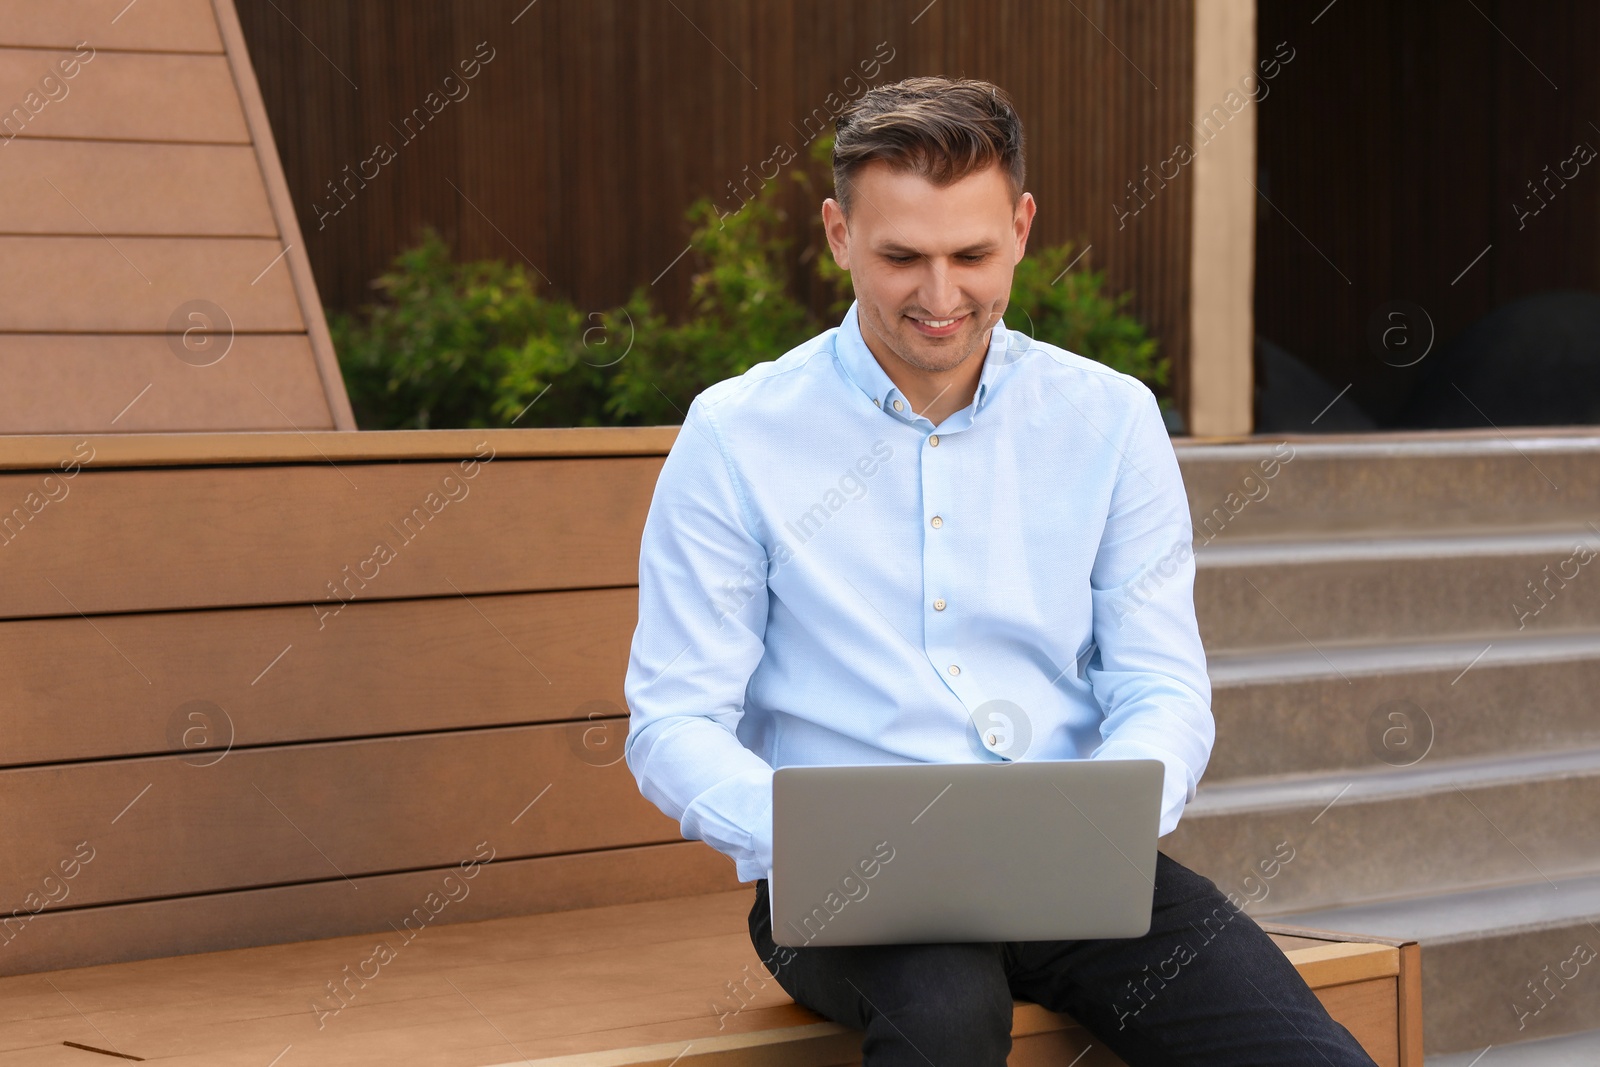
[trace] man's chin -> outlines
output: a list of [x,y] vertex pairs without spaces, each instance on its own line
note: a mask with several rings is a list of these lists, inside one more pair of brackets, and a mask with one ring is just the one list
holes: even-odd
[[961,365],[975,351],[977,338],[974,331],[969,329],[945,338],[927,338],[912,328],[902,338],[901,354],[903,359],[922,369],[930,371],[947,371]]

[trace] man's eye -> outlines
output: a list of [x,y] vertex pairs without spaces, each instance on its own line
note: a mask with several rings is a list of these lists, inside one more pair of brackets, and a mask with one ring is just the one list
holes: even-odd
[[986,254],[966,254],[958,257],[967,263],[974,264],[982,262],[986,258]]
[[885,257],[891,262],[900,265],[909,264],[915,257],[907,255],[889,255]]

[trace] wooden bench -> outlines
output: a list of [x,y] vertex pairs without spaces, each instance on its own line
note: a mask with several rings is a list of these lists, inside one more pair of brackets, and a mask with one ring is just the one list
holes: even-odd
[[[652,487],[676,428],[6,437],[0,453],[0,674],[8,679],[7,724],[0,753],[0,976],[0,1065],[103,1062],[68,1042],[171,1064],[265,1066],[292,1044],[279,1063],[487,1065],[564,1055],[581,1064],[846,1063],[860,1039],[792,1005],[769,979],[740,1011],[718,1018],[725,984],[761,975],[744,923],[752,897],[726,858],[692,841],[641,796],[620,755],[627,720],[620,690],[635,616],[638,542]],[[1385,1064],[1421,1067],[1416,946],[1282,931],[1280,943],[1333,1010]],[[1071,1021],[1019,1005],[1015,1063],[1038,1062],[1091,1042]],[[393,960],[373,959],[379,941],[394,942]]]
[[[572,1067],[768,1067],[859,1063],[860,1034],[795,1005],[762,968],[745,931],[753,890],[459,924],[417,925],[406,930],[112,965],[0,979],[0,1065],[87,1064],[83,1045],[172,1067],[291,1067],[295,1064]],[[1275,938],[1324,1002],[1384,1067],[1422,1067],[1416,1007],[1420,991],[1416,945],[1338,940],[1314,932],[1275,927]],[[1122,1063],[1069,1018],[1020,1000],[1015,1008],[1011,1065],[1092,1066]],[[465,899],[500,891],[492,864],[478,869]]]

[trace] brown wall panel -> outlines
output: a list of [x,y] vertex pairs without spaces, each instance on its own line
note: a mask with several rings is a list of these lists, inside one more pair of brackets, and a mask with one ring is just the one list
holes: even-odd
[[[0,764],[35,763],[183,751],[195,767],[225,758],[230,747],[573,719],[567,739],[581,757],[601,767],[619,759],[626,730],[622,685],[636,613],[637,590],[627,588],[576,592],[438,598],[353,604],[324,621],[308,606],[7,621],[0,624],[0,677],[7,678],[6,729],[0,744]],[[614,717],[590,723],[589,712]]]
[[60,234],[250,236],[274,237],[278,235],[254,149],[248,146],[189,145],[35,139],[19,138],[0,151],[0,183],[8,194],[0,200],[0,234]]
[[[0,902],[28,907],[27,894],[50,892],[44,878],[76,859],[90,861],[70,879],[66,906],[122,902],[248,887],[310,881],[342,881],[347,877],[449,865],[471,855],[477,843],[491,837],[500,856],[512,858],[679,841],[678,826],[642,797],[625,763],[597,766],[575,752],[567,725],[546,725],[232,751],[206,767],[175,756],[0,770],[0,809],[9,814],[0,835],[7,861],[0,875]],[[336,718],[342,708],[326,702],[322,714]]]
[[333,422],[318,378],[309,340],[301,334],[245,334],[205,339],[212,348],[187,349],[179,338],[144,334],[21,335],[6,336],[0,343],[0,434],[132,433],[141,431],[332,430]]
[[219,53],[223,50],[209,0],[73,0],[69,3],[40,3],[36,0],[0,0],[0,46],[71,47],[85,40],[98,49]]
[[[0,49],[0,124],[20,106],[25,109],[0,136],[245,143],[250,140],[227,60],[224,56],[161,54],[83,50],[81,64],[68,79],[57,64],[78,54],[71,50]],[[59,99],[51,100],[40,91],[46,77],[53,76],[62,87],[51,90]],[[47,102],[26,106],[30,93]]]
[[[0,948],[0,976],[149,958],[388,931],[441,886],[443,877],[459,866],[355,878],[358,891],[341,879],[128,904],[44,910]],[[415,952],[451,936],[431,926],[738,889],[733,864],[701,842],[680,842],[529,859],[509,859],[501,847],[503,820],[455,849],[454,865],[472,858],[479,841],[488,841],[496,856],[469,884],[469,894],[445,906],[417,939]],[[27,1004],[22,991],[7,991],[6,1002],[33,1019],[54,1013],[59,1003]],[[100,972],[113,989],[137,997],[138,989],[114,973]],[[587,921],[570,935],[575,944],[593,943],[593,921]],[[79,872],[84,884],[97,875],[98,856]],[[304,999],[321,987],[314,985],[293,1001],[293,1010],[304,1010]],[[343,958],[316,982],[331,980],[347,960]]]
[[50,485],[37,473],[0,475],[0,617],[298,603],[334,608],[350,599],[377,599],[630,585],[636,582],[639,538],[661,460],[645,457],[602,460],[496,461],[480,462],[469,480],[459,463],[369,464],[105,471],[88,468]]
[[186,320],[179,310],[194,301],[206,301],[220,309],[234,330],[303,332],[304,326],[288,270],[278,258],[283,246],[273,239],[212,239],[0,236],[0,332],[168,332]]
[[[873,85],[924,73],[993,79],[1013,94],[1028,133],[1028,185],[1040,203],[1032,247],[1069,241],[1094,245],[1086,262],[1104,268],[1177,365],[1180,397],[1188,327],[1189,176],[1185,170],[1129,217],[1130,185],[1171,157],[1176,144],[1191,139],[1193,5],[1185,0],[1077,4],[1006,0],[978,5],[920,0],[789,0],[759,4],[720,0],[641,4],[626,0],[510,0],[448,6],[422,0],[239,0],[240,14],[324,300],[344,310],[372,299],[369,283],[429,223],[443,232],[460,255],[531,262],[554,289],[587,310],[613,306],[641,285],[674,314],[687,310],[690,277],[705,265],[689,254],[684,209],[701,196],[730,211],[756,189],[764,163],[786,146],[801,158],[847,96],[863,92],[862,65],[882,55]],[[793,271],[807,279],[823,246],[815,220],[828,184],[808,192],[784,180],[779,187]],[[494,58],[422,127],[398,128],[481,44]],[[819,316],[829,300],[819,286],[808,281],[804,291]],[[384,143],[394,161],[358,173]]]

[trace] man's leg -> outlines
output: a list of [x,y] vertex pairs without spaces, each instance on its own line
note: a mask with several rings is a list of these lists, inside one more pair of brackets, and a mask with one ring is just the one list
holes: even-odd
[[761,879],[748,920],[752,943],[765,967],[794,1000],[828,1018],[866,1031],[862,1047],[863,1067],[1004,1067],[1010,1050],[1013,1003],[997,943],[819,947],[776,946],[773,941],[766,879]]
[[1212,1067],[1290,1065],[1297,1067],[1372,1067],[1373,1062],[1344,1027],[1332,1019],[1281,951],[1251,918],[1233,906],[1212,882],[1159,852],[1151,930],[1143,938],[1009,943],[1002,949],[1015,994],[1076,1018],[1132,1067],[1190,1064]]

